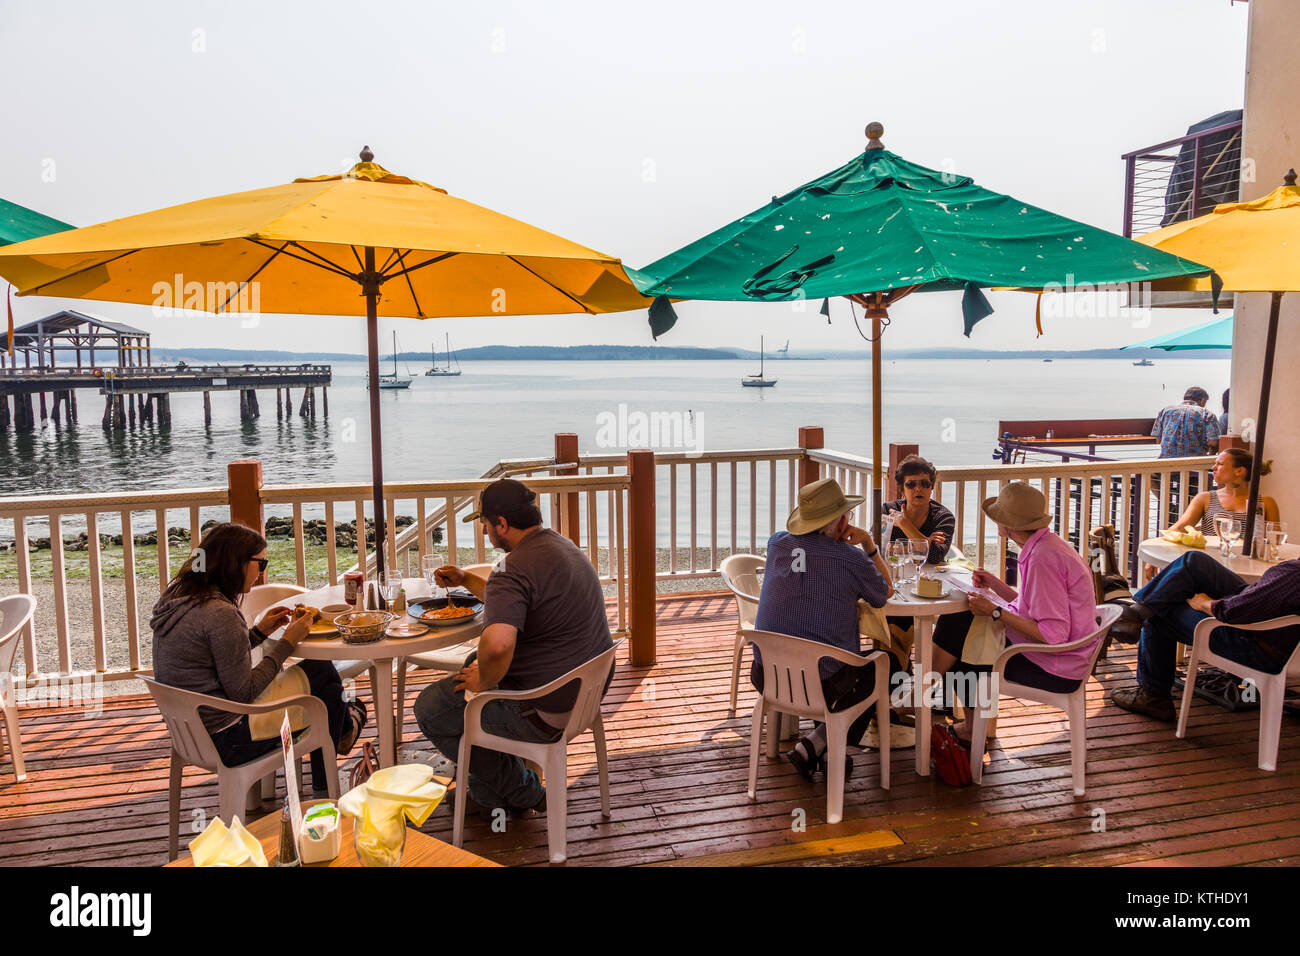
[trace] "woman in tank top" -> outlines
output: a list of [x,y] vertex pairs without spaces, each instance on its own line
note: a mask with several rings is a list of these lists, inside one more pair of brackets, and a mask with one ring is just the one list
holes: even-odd
[[[1196,525],[1206,536],[1218,536],[1215,517],[1226,516],[1238,519],[1244,528],[1248,503],[1252,458],[1248,452],[1234,448],[1219,453],[1213,469],[1214,489],[1196,495],[1172,527],[1181,528]],[[1261,496],[1260,503],[1264,510],[1265,521],[1279,521],[1278,505],[1271,497]],[[1268,474],[1271,468],[1271,461],[1265,461],[1261,467],[1261,477]]]

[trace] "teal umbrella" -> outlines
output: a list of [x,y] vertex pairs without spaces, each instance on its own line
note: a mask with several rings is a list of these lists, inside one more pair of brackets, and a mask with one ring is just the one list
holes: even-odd
[[668,299],[731,301],[789,301],[803,298],[843,296],[863,306],[872,323],[873,387],[873,512],[878,522],[881,497],[881,337],[891,303],[914,291],[963,291],[964,335],[993,310],[981,290],[994,286],[1032,289],[1141,282],[1170,276],[1207,276],[1209,268],[1055,214],[979,186],[969,177],[919,166],[885,149],[880,140],[884,127],[875,122],[868,126],[866,152],[825,175],[778,197],[751,213],[630,274],[643,293],[658,297],[650,312],[650,327],[657,338],[677,320]]
[[[0,245],[6,245],[76,228],[71,225],[47,216],[17,204],[0,199]],[[9,355],[13,356],[13,346],[14,324],[11,302],[7,301],[8,331],[6,342],[6,348]]]
[[1233,327],[1233,316],[1229,314],[1194,327],[1160,336],[1142,342],[1120,347],[1124,349],[1153,348],[1169,351],[1198,350],[1228,350],[1232,349]]
[[49,234],[73,229],[73,226],[14,203],[0,199],[0,245],[5,245],[43,236]]

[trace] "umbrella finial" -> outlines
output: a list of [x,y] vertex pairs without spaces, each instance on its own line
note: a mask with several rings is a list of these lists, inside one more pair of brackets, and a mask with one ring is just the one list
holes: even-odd
[[880,139],[884,132],[883,124],[873,121],[866,126],[865,133],[868,138],[867,151],[885,149]]
[[374,155],[369,146],[365,145],[359,155],[362,162],[368,163],[373,161]]
[[1294,168],[1291,168],[1284,176],[1284,184],[1287,186],[1296,186],[1297,182],[1297,174]]

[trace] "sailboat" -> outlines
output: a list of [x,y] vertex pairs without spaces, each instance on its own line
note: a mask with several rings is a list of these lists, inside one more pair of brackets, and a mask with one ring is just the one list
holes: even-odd
[[785,346],[777,350],[777,353],[783,356],[788,358],[789,344],[789,339],[786,340]]
[[760,340],[760,372],[756,374],[747,376],[740,381],[743,387],[773,387],[776,383],[776,379],[769,380],[764,377],[764,358],[763,339],[761,335]]
[[[436,360],[436,350],[431,348],[431,368],[424,373],[427,376],[458,376],[462,374],[458,361],[450,349],[448,332],[446,337],[447,365],[442,368],[438,368]],[[456,367],[452,368],[453,359]]]
[[393,336],[393,372],[389,374],[383,374],[379,376],[378,388],[382,390],[391,389],[409,389],[413,379],[408,370],[408,374],[404,376],[398,376],[397,363],[398,345],[395,330]]

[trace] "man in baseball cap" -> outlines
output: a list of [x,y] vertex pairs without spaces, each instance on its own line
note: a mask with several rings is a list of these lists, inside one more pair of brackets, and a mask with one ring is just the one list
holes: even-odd
[[[569,539],[544,526],[535,493],[518,480],[500,479],[487,486],[480,495],[479,508],[464,520],[477,520],[493,546],[507,553],[484,582],[449,564],[435,571],[438,585],[471,587],[485,603],[485,625],[476,650],[457,674],[427,686],[416,701],[415,712],[420,728],[444,755],[455,761],[464,729],[465,693],[494,689],[525,690],[543,686],[612,647],[602,587],[588,556]],[[486,815],[499,808],[514,812],[545,808],[545,791],[537,776],[520,758],[476,746],[470,758],[469,794]],[[578,690],[573,682],[540,699],[523,701],[499,700],[487,703],[481,719],[495,733],[535,743],[559,740]]]

